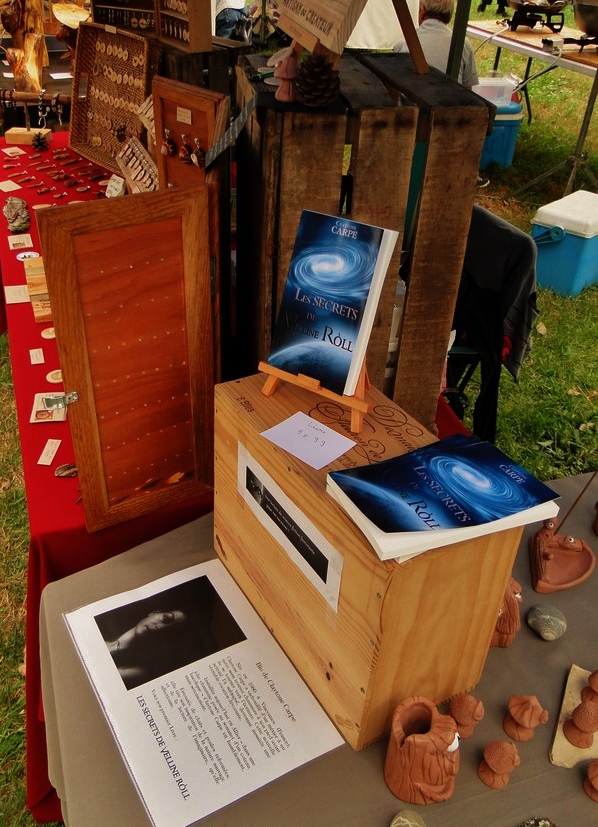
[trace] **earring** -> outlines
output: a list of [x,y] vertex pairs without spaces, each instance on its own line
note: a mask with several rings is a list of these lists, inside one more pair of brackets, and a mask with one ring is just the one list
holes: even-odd
[[196,149],[191,153],[191,161],[197,166],[202,169],[205,167],[205,163],[206,153],[202,148],[200,144],[200,140],[197,138],[195,138]]
[[170,136],[171,132],[170,129],[164,128],[164,139],[161,146],[161,153],[166,156],[174,156],[176,153],[176,146],[174,142]]
[[184,163],[191,163],[191,149],[187,143],[186,144],[187,139],[186,135],[182,134],[181,136],[183,143],[180,148],[178,154],[178,158]]

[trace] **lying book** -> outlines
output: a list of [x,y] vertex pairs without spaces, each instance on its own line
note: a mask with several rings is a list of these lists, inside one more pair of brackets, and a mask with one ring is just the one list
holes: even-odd
[[156,827],[186,827],[311,760],[341,745],[344,741],[307,686],[219,560],[212,560],[174,573],[133,590],[102,599],[65,614],[65,621],[152,825]]
[[428,550],[506,529],[554,517],[558,512],[555,492],[510,459],[495,446],[474,436],[454,435],[383,462],[356,468],[331,472],[327,476],[327,490],[339,503],[365,535],[381,559],[404,559]]
[[339,394],[354,395],[365,356],[384,280],[399,233],[344,218],[304,210],[301,216],[267,364],[295,375],[303,374],[319,381],[322,387]]

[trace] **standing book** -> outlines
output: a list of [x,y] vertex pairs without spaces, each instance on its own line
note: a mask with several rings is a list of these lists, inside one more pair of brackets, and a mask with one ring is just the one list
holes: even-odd
[[303,374],[319,381],[322,387],[341,395],[353,395],[361,372],[382,288],[399,234],[394,231],[340,217],[304,210],[301,215],[268,360],[269,365],[295,375]]
[[366,536],[381,559],[405,559],[428,550],[553,517],[558,513],[557,494],[491,444],[474,436],[454,435],[377,464],[331,472],[327,476],[327,489]]

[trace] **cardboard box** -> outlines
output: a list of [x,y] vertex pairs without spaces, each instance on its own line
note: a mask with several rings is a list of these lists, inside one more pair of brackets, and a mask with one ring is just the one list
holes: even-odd
[[[461,691],[471,690],[480,678],[521,535],[521,528],[431,551],[398,565],[395,561],[382,562],[353,522],[325,491],[326,471],[396,456],[435,438],[374,388],[367,394],[372,408],[365,416],[363,431],[356,437],[349,432],[350,410],[298,387],[283,382],[269,398],[261,392],[266,377],[258,375],[215,386],[215,547],[218,554],[352,748],[360,749],[389,731],[392,712],[400,701],[415,693],[438,703]],[[355,447],[326,467],[317,471],[270,441],[261,432],[291,417],[298,410],[356,441]]]
[[561,295],[576,296],[585,287],[598,282],[598,194],[579,190],[544,206],[537,211],[532,223],[532,236],[536,242],[538,250],[537,263],[537,281],[540,286],[552,289]]

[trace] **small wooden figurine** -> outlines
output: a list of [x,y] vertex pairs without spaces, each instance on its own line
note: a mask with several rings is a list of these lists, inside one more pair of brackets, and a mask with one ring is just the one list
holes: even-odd
[[485,711],[483,703],[468,693],[459,693],[450,700],[449,713],[457,723],[457,728],[460,738],[468,738],[473,732],[475,725],[483,719]]
[[507,735],[515,741],[527,741],[532,739],[536,727],[547,722],[549,717],[548,711],[542,707],[536,696],[530,695],[512,695],[509,700],[509,713],[503,721],[503,727]]
[[484,749],[483,758],[478,767],[478,776],[486,785],[494,789],[501,789],[508,784],[511,772],[521,763],[517,747],[513,742],[496,740],[488,743]]
[[384,769],[385,780],[392,793],[400,799],[413,804],[428,804],[447,800],[454,792],[456,775],[459,768],[458,734],[456,722],[451,716],[441,714],[430,700],[420,696],[412,696],[401,702],[395,709]]

